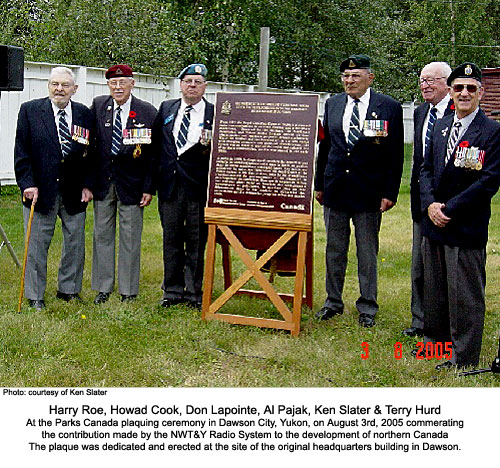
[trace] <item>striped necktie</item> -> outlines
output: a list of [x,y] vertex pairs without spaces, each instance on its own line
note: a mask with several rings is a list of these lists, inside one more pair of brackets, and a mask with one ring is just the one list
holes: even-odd
[[355,101],[350,121],[349,127],[348,144],[348,148],[350,152],[359,138],[361,134],[360,129],[360,123],[358,103],[360,102],[359,99],[355,99]]
[[112,140],[111,149],[111,153],[114,157],[119,151],[122,143],[122,132],[121,111],[121,107],[118,107],[116,111],[116,115],[113,127]]
[[456,122],[454,125],[449,137],[447,145],[447,152],[445,160],[445,165],[447,164],[454,151],[458,141],[461,124],[461,122]]
[[65,118],[66,114],[65,110],[58,110],[59,120],[59,136],[63,157],[66,157],[69,153],[71,149],[71,136],[68,124]]
[[430,139],[435,122],[437,118],[437,111],[436,107],[432,107],[430,111],[429,116],[426,132],[425,139],[425,151],[426,153],[429,145]]
[[185,109],[181,124],[177,138],[176,144],[178,149],[181,149],[186,143],[189,129],[190,121],[190,112],[193,108],[193,105],[188,105]]

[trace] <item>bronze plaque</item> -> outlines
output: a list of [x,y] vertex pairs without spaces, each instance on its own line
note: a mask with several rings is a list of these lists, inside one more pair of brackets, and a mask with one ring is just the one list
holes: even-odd
[[207,207],[229,208],[311,214],[313,173],[318,119],[318,95],[281,94],[269,93],[231,93],[220,92],[216,94],[215,114]]

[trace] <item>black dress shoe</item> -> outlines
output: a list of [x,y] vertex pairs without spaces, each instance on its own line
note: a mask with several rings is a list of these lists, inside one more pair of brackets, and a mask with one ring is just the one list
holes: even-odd
[[82,301],[78,293],[65,293],[58,291],[57,290],[56,297],[56,298],[61,299],[67,302],[69,302],[72,300]]
[[442,370],[450,369],[456,367],[456,365],[451,362],[449,360],[437,365],[436,365],[435,369],[439,371]]
[[410,327],[405,329],[402,331],[402,334],[409,337],[420,336],[424,336],[424,330],[420,328],[414,327]]
[[343,310],[335,310],[329,307],[325,306],[324,306],[315,314],[315,318],[318,320],[325,321],[323,320],[328,320],[336,315],[341,315],[343,314]]
[[28,299],[28,302],[30,307],[35,309],[38,311],[40,311],[46,307],[45,304],[44,300],[36,300]]
[[122,293],[121,298],[121,302],[131,302],[135,300],[137,296],[138,295],[123,295]]
[[167,308],[172,306],[177,305],[183,302],[183,300],[181,299],[171,299],[165,298],[160,301],[160,306],[163,307]]
[[94,300],[94,304],[102,304],[106,302],[109,298],[110,297],[110,293],[99,292],[96,296]]
[[375,325],[375,321],[373,316],[366,314],[360,314],[359,319],[359,325],[363,327],[368,328],[372,327]]

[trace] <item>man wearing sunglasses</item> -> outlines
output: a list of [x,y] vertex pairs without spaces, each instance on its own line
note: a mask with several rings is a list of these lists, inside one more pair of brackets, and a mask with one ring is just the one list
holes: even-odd
[[181,303],[186,303],[201,310],[204,255],[207,231],[204,222],[204,209],[207,189],[211,134],[214,111],[214,105],[207,102],[203,96],[207,85],[206,81],[207,69],[204,64],[191,64],[182,70],[178,77],[180,81],[181,98],[164,101],[160,106],[153,128],[153,141],[156,159],[155,174],[159,200],[159,211],[163,232],[163,248],[164,270],[162,307],[168,307]]
[[411,211],[413,223],[412,261],[411,274],[411,309],[412,319],[411,326],[402,331],[405,336],[423,336],[424,320],[423,297],[424,280],[423,275],[423,264],[421,250],[422,237],[421,230],[420,190],[419,183],[420,171],[426,148],[430,140],[431,133],[436,120],[453,112],[451,106],[453,102],[449,95],[449,89],[446,81],[451,72],[450,66],[444,62],[431,62],[422,68],[419,79],[419,85],[424,103],[417,107],[414,112],[414,129],[413,162],[410,187],[411,201]]
[[96,162],[94,202],[94,228],[92,274],[92,289],[98,292],[93,303],[100,304],[106,302],[114,288],[115,280],[115,243],[117,214],[119,219],[118,278],[118,289],[123,303],[135,299],[139,291],[141,242],[143,222],[143,208],[150,204],[154,192],[152,181],[151,128],[157,110],[150,104],[131,95],[135,84],[132,68],[124,63],[110,67],[105,74],[110,94],[96,97],[91,105],[97,133],[92,146],[92,155]]
[[448,342],[452,342],[452,358],[438,365],[436,369],[455,367],[475,366],[479,363],[485,312],[485,266],[491,199],[498,190],[500,183],[500,124],[486,117],[479,105],[483,92],[481,71],[475,64],[468,62],[457,67],[447,79],[456,112],[436,122],[424,160],[420,177],[423,240],[422,251],[424,266],[424,322],[425,342],[434,344],[436,350]]

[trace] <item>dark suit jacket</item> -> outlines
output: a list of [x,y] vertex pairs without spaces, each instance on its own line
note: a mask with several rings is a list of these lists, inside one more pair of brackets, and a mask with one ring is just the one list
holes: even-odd
[[[50,99],[47,97],[23,103],[19,111],[15,143],[14,158],[16,179],[22,194],[27,187],[38,187],[39,193],[38,200],[35,206],[36,211],[46,215],[53,206],[58,193],[62,194],[62,201],[68,213],[72,215],[85,211],[87,204],[81,202],[82,190],[85,186],[92,190],[90,176],[90,160],[87,156],[87,145],[72,140],[70,154],[63,158],[56,125]],[[72,125],[77,125],[86,129],[92,134],[92,118],[90,110],[82,104],[71,101],[72,111]],[[29,207],[32,201],[26,200],[24,204]]]
[[[174,122],[181,103],[181,99],[166,100],[161,104],[153,126],[153,135],[155,156],[156,160],[155,167],[155,176],[159,199],[168,200],[171,196],[176,183],[181,183],[187,188],[187,192],[192,199],[203,202],[206,198],[210,152],[210,147],[198,143],[182,154],[178,156],[173,133]],[[214,110],[214,105],[205,101],[204,128],[208,130],[212,129]]]
[[[469,147],[476,147],[486,152],[482,170],[473,170],[454,166],[454,155],[451,156],[446,167],[444,163],[448,137],[453,124],[453,114],[437,121],[434,127],[428,152],[425,156],[420,177],[422,220],[422,234],[433,240],[446,245],[477,249],[484,248],[487,242],[491,200],[499,188],[500,180],[500,124],[486,117],[481,108],[461,139],[468,142]],[[446,205],[443,211],[452,220],[443,228],[436,227],[427,216],[427,207],[435,201]]]
[[[155,194],[152,179],[152,144],[141,144],[141,153],[139,157],[133,158],[135,145],[122,145],[117,155],[111,156],[111,148],[113,123],[113,100],[111,96],[97,96],[93,101],[91,108],[95,124],[95,134],[90,151],[96,167],[94,178],[94,198],[102,201],[108,192],[111,183],[115,184],[118,197],[124,205],[134,205],[139,203],[144,193]],[[139,99],[132,95],[131,99],[130,112],[136,113],[135,117],[127,116],[126,128],[151,128],[156,114],[156,109],[149,103]]]
[[343,128],[343,116],[347,101],[347,95],[342,93],[329,98],[325,106],[324,124],[325,138],[321,141],[318,154],[315,184],[316,191],[324,191],[324,205],[339,211],[350,212],[379,212],[382,197],[397,202],[404,158],[403,121],[402,108],[398,101],[372,90],[366,120],[388,120],[388,137],[366,137],[362,135],[349,153]]
[[[424,123],[430,107],[430,103],[423,103],[414,110],[414,131],[413,154],[413,162],[410,185],[411,207],[412,219],[417,222],[421,222],[421,211],[420,194],[419,179],[421,167],[424,159],[423,150],[422,132]],[[451,98],[445,111],[443,117],[452,113],[451,105],[453,102]]]

